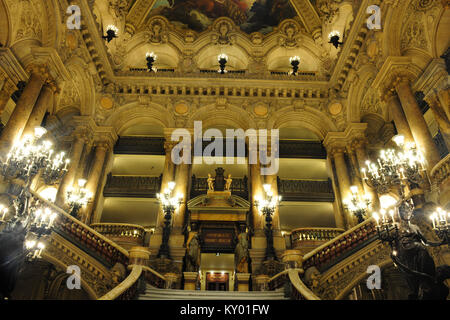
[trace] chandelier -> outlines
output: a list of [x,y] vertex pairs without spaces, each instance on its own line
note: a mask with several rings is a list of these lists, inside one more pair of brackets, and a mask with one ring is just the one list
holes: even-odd
[[225,54],[223,53],[218,55],[219,68],[220,68],[217,73],[224,74],[228,71],[225,69],[228,61],[228,56]]
[[[45,247],[44,237],[50,233],[57,214],[44,204],[34,198],[29,190],[33,178],[40,174],[46,183],[53,183],[65,174],[69,160],[64,159],[64,152],[55,154],[50,141],[42,139],[47,131],[41,127],[36,127],[33,135],[25,135],[22,140],[15,144],[7,155],[5,161],[0,163],[0,172],[9,181],[20,179],[22,183],[12,183],[10,187],[13,200],[9,206],[0,205],[0,242],[2,246],[0,250],[0,263],[1,273],[11,279],[16,279],[19,268],[24,258],[31,260],[41,257],[41,254]],[[6,288],[1,287],[2,293],[6,292],[7,297],[15,285],[11,285]]]
[[255,206],[265,217],[266,224],[265,233],[267,241],[266,254],[266,260],[271,260],[276,259],[275,250],[273,244],[272,216],[282,198],[282,196],[274,197],[270,184],[264,184],[263,186],[265,193],[265,197],[262,199],[257,199],[253,202]]
[[289,60],[292,67],[292,71],[290,73],[291,75],[296,76],[299,68],[300,61],[300,57],[296,56],[293,56],[292,58],[291,56]]
[[150,72],[157,72],[157,68],[153,66],[153,65],[157,58],[157,55],[153,52],[147,52],[146,55],[147,67],[147,71]]
[[161,203],[164,214],[164,221],[162,242],[158,253],[158,257],[169,258],[170,256],[168,243],[170,234],[170,227],[172,216],[174,212],[181,204],[183,200],[182,195],[173,196],[173,191],[175,187],[175,182],[172,181],[168,183],[168,187],[162,193],[158,193],[157,197]]
[[393,187],[397,187],[409,183],[411,187],[415,187],[423,183],[425,174],[424,163],[424,158],[421,153],[417,149],[414,143],[404,143],[404,137],[400,135],[393,137],[393,141],[398,145],[398,150],[393,149],[381,150],[380,155],[376,162],[366,161],[367,168],[362,168],[362,177],[368,185],[375,189],[380,194],[388,193]]
[[450,269],[448,265],[436,267],[434,261],[427,248],[448,244],[448,214],[443,210],[438,208],[430,217],[432,221],[434,230],[441,240],[437,243],[427,240],[421,232],[420,228],[411,222],[413,215],[421,209],[416,209],[412,197],[406,196],[405,189],[411,190],[423,183],[425,174],[423,157],[413,142],[405,144],[403,136],[397,136],[393,138],[399,150],[390,149],[381,151],[376,163],[367,162],[367,172],[363,168],[362,175],[364,180],[382,194],[396,190],[400,199],[394,204],[381,209],[379,213],[375,212],[371,215],[376,221],[377,234],[380,241],[389,243],[391,250],[391,257],[394,264],[405,276],[411,291],[409,298],[422,300],[431,299],[445,299],[447,295],[444,282]]

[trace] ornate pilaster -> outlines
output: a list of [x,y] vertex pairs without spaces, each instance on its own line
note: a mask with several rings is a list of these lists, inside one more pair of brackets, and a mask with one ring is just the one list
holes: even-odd
[[409,126],[397,95],[394,93],[390,93],[385,97],[389,111],[394,122],[398,133],[405,137],[405,141],[409,142],[413,142],[414,140]]
[[448,150],[450,150],[450,122],[445,111],[438,98],[437,94],[433,93],[428,95],[425,99],[430,107],[438,124],[440,130],[442,134],[443,138]]

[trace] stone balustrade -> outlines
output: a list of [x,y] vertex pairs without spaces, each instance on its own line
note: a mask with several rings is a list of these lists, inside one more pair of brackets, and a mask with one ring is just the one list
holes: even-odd
[[335,238],[323,244],[307,254],[303,258],[303,267],[306,271],[310,267],[315,266],[320,271],[328,268],[342,259],[347,255],[365,245],[370,241],[373,241],[377,239],[376,225],[374,219],[371,218],[341,234]]
[[449,154],[434,166],[436,167],[431,170],[430,175],[431,180],[433,184],[441,190],[439,197],[439,201],[442,206],[444,206],[449,203],[450,199],[450,154]]
[[144,244],[145,230],[142,226],[138,225],[131,224],[115,223],[96,223],[91,225],[93,229],[117,243],[125,247],[125,248],[133,246],[140,246]]
[[290,237],[292,249],[296,249],[301,251],[303,255],[314,249],[322,244],[331,240],[343,233],[345,229],[335,228],[299,228],[292,231]]
[[75,244],[89,254],[106,265],[112,267],[115,263],[120,263],[124,265],[128,265],[129,256],[128,251],[123,248],[95,230],[86,225],[70,215],[52,203],[42,198],[35,192],[31,191],[33,197],[43,203],[59,214],[53,226],[53,230],[69,241]]

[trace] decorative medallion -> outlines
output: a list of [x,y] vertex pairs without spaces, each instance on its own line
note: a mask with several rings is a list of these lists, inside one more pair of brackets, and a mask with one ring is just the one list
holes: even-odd
[[183,102],[179,103],[178,102],[175,106],[175,112],[181,115],[186,114],[188,111],[188,106]]
[[254,113],[258,116],[263,116],[267,115],[268,111],[268,110],[267,106],[263,105],[264,104],[259,104],[254,107]]
[[336,102],[329,105],[329,112],[333,115],[337,115],[342,112],[343,107],[341,103],[337,102]]
[[112,108],[113,106],[113,100],[111,98],[107,97],[102,97],[100,101],[100,104],[103,109],[108,110]]

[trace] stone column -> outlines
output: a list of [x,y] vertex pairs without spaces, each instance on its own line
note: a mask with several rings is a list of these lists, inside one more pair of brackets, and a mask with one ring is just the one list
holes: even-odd
[[435,89],[436,94],[439,101],[444,110],[444,111],[449,119],[450,119],[450,87],[449,89],[447,85],[447,88],[441,89]]
[[0,91],[0,116],[2,115],[11,96],[15,89],[15,86],[12,84],[7,80],[5,80],[5,82],[1,90]]
[[[166,140],[164,144],[165,154],[165,160],[161,184],[160,193],[168,187],[168,183],[175,180],[175,165],[172,160],[171,153],[173,148],[177,143],[170,141],[170,136],[168,139],[166,136]],[[160,246],[162,242],[162,235],[164,223],[164,212],[160,206],[158,210],[158,215],[156,220],[156,224],[155,231],[152,235],[150,241],[150,247],[154,248],[154,252],[157,253]]]
[[65,204],[67,190],[73,185],[74,180],[79,164],[83,149],[86,142],[86,137],[83,136],[83,134],[77,133],[75,135],[70,156],[70,162],[68,170],[60,182],[56,198],[55,204],[61,207],[63,207]]
[[436,95],[435,94],[427,96],[426,100],[431,109],[433,113],[437,123],[438,123],[439,129],[443,137],[446,147],[450,152],[450,122],[445,111]]
[[106,155],[109,149],[108,143],[98,143],[95,150],[95,154],[93,162],[88,177],[86,185],[86,189],[90,191],[93,195],[86,208],[83,213],[82,221],[87,224],[88,224],[91,219],[93,209],[95,200],[97,196],[97,192],[102,191],[99,188],[100,178],[103,172],[103,169],[105,162]]
[[[273,240],[273,244],[276,251],[284,251],[286,248],[286,243],[283,236],[281,234],[281,227],[280,220],[279,207],[277,206],[274,213],[272,217]],[[264,182],[271,185],[271,189],[273,193],[273,197],[278,197],[277,175],[267,175]]]
[[30,78],[10,117],[8,122],[4,128],[0,140],[0,148],[4,155],[6,154],[12,146],[16,139],[20,138],[20,137],[27,122],[44,83],[48,76],[46,69],[41,67],[42,68],[33,68]]
[[[365,163],[369,158],[366,151],[366,147],[367,140],[355,140],[353,143],[353,147],[355,150],[357,162],[359,166],[359,170],[366,167]],[[379,197],[376,191],[372,188],[362,178],[362,183],[363,191],[371,196],[372,202],[372,208],[374,211],[378,211],[380,207]],[[361,175],[361,172],[358,173]]]
[[388,109],[390,110],[392,118],[393,118],[398,134],[405,136],[405,141],[412,142],[414,141],[410,128],[397,95],[393,94],[387,98]]
[[417,103],[413,94],[409,81],[404,78],[399,78],[394,85],[402,105],[403,110],[410,127],[412,135],[416,143],[418,148],[422,153],[426,160],[426,166],[429,172],[440,160],[439,153],[430,133],[427,124]]
[[[331,151],[334,160],[335,166],[339,187],[338,187],[340,192],[341,198],[341,202],[343,203],[345,199],[349,198],[350,192],[350,180],[347,167],[344,156],[344,148],[336,148]],[[349,215],[348,210],[344,210],[344,222],[347,229],[352,227],[354,225],[353,218]]]
[[52,82],[47,82],[42,88],[39,96],[35,105],[27,122],[23,131],[23,135],[28,134],[33,134],[35,126],[40,126],[47,110],[52,110],[54,101],[54,94],[56,91],[56,84]]

